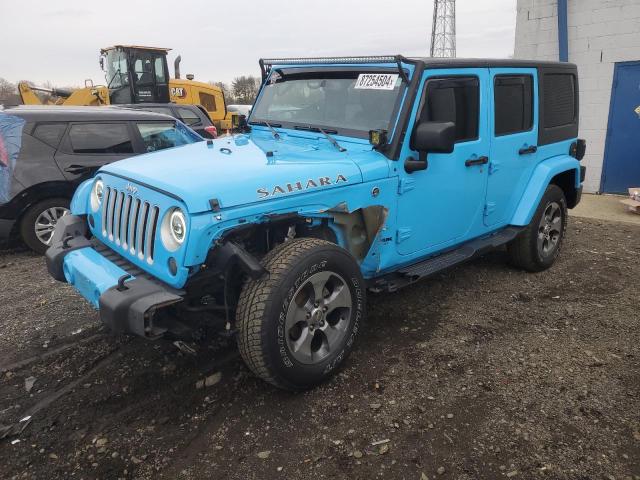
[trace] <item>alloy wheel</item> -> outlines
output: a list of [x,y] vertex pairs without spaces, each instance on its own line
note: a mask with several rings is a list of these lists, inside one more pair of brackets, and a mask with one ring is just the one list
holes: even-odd
[[37,216],[34,227],[35,233],[39,241],[46,245],[50,245],[54,229],[57,223],[63,216],[69,214],[69,209],[62,207],[52,207],[43,211]]
[[348,330],[353,304],[350,288],[341,276],[333,272],[323,271],[312,275],[297,289],[288,308],[285,324],[285,333],[287,344],[294,358],[302,364],[314,364],[320,362],[332,352],[341,347]]

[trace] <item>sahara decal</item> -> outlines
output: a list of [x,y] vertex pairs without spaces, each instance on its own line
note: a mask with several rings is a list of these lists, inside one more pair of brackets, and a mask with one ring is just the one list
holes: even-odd
[[309,179],[306,181],[298,181],[291,183],[287,183],[283,185],[276,185],[270,188],[263,187],[257,189],[258,198],[261,199],[278,195],[282,195],[299,191],[305,191],[311,189],[348,182],[347,178],[343,174],[338,174],[334,181],[329,177],[321,177],[317,179]]

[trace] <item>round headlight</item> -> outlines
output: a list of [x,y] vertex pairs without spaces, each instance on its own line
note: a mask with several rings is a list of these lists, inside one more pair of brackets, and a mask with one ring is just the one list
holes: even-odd
[[170,231],[174,240],[179,244],[183,243],[185,237],[186,227],[186,223],[184,215],[181,210],[177,209],[171,213],[169,222],[170,226]]
[[97,179],[94,184],[91,194],[91,198],[90,199],[91,203],[91,207],[94,212],[99,210],[101,204],[104,196],[104,185],[103,180]]
[[163,218],[160,231],[162,243],[165,248],[166,249],[171,252],[178,250],[185,240],[187,232],[187,228],[185,216],[181,209],[176,207],[168,211]]

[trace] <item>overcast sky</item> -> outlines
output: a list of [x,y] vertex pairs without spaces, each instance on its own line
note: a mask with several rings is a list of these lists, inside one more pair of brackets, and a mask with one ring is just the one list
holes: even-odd
[[[257,60],[262,57],[379,54],[428,55],[433,7],[433,0],[328,0],[310,2],[299,0],[246,0],[242,2],[207,0],[108,0],[104,2],[89,2],[85,0],[0,0],[0,76],[12,81],[26,79],[39,84],[49,80],[56,86],[76,86],[89,77],[97,84],[104,83],[104,75],[98,66],[99,48],[116,44],[133,44],[173,48],[169,55],[170,71],[176,55],[182,55],[181,73],[193,73],[198,81],[228,81],[240,74],[259,74]],[[513,54],[516,0],[457,0],[457,57],[507,57]]]

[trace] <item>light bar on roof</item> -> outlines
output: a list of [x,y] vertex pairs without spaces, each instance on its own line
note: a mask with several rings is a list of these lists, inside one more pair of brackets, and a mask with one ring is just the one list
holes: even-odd
[[409,81],[406,73],[401,65],[404,62],[415,63],[415,61],[410,60],[400,55],[390,55],[386,56],[361,56],[339,57],[321,57],[266,59],[260,59],[259,62],[262,73],[262,79],[264,81],[273,65],[303,65],[307,64],[311,65],[316,64],[356,64],[379,63],[396,63],[399,73],[405,83]]
[[395,56],[365,56],[343,57],[322,57],[292,58],[262,59],[262,63],[265,65],[278,65],[311,64],[329,64],[340,63],[344,64],[353,63],[396,63],[398,59],[403,57],[393,55]]

